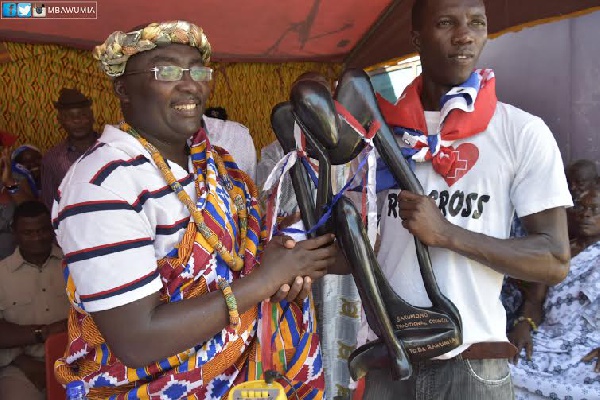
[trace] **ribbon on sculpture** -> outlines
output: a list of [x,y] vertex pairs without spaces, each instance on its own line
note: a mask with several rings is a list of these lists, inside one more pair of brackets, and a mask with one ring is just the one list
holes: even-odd
[[347,123],[351,128],[361,136],[366,144],[365,148],[359,156],[361,160],[356,172],[355,176],[361,171],[364,160],[366,160],[367,170],[366,181],[363,185],[362,205],[363,223],[366,215],[367,223],[367,233],[371,246],[375,246],[377,231],[377,209],[376,186],[377,156],[374,147],[373,138],[377,132],[381,127],[381,123],[376,120],[372,121],[368,131],[353,117],[343,105],[335,101],[336,110],[343,121]]
[[[285,176],[292,167],[300,160],[303,164],[305,168],[309,173],[314,183],[318,178],[312,166],[308,161],[308,157],[302,145],[302,133],[300,127],[294,123],[294,135],[296,143],[296,150],[287,153],[276,164],[267,178],[263,186],[263,190],[270,192],[267,203],[266,221],[267,231],[267,237],[269,241],[274,234],[278,233],[276,228],[281,198],[281,185]],[[285,232],[302,234],[307,232],[301,230],[292,230],[295,232],[290,232],[290,230],[285,230]]]
[[365,149],[361,152],[359,164],[353,176],[349,179],[326,207],[325,211],[317,223],[307,230],[303,230],[292,228],[285,228],[280,231],[276,230],[276,219],[278,214],[281,194],[280,189],[283,178],[299,159],[302,163],[316,187],[318,180],[314,165],[310,162],[304,147],[304,140],[302,132],[298,124],[294,124],[294,136],[296,143],[296,151],[288,152],[274,167],[264,184],[263,190],[271,192],[268,199],[266,221],[269,240],[275,234],[280,233],[301,234],[308,235],[315,232],[326,223],[330,217],[334,206],[341,197],[351,186],[362,170],[367,167],[367,181],[363,188],[363,196],[362,200],[363,218],[367,218],[367,231],[371,245],[374,246],[377,232],[377,207],[376,190],[377,156],[374,150],[373,138],[381,126],[380,121],[373,121],[369,127],[368,132],[340,103],[335,102],[336,110],[341,119],[351,127],[366,143]]

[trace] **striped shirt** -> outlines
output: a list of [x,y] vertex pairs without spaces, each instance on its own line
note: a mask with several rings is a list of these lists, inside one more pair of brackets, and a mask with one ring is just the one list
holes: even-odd
[[[68,172],[60,187],[52,212],[53,221],[59,243],[65,253],[65,261],[76,288],[75,300],[82,309],[88,312],[107,310],[136,301],[160,290],[163,286],[157,269],[157,259],[163,258],[181,239],[189,220],[189,212],[170,189],[148,153],[136,139],[114,127],[107,125],[100,139]],[[194,202],[197,197],[195,191],[194,176],[175,163],[167,161],[174,175]]]

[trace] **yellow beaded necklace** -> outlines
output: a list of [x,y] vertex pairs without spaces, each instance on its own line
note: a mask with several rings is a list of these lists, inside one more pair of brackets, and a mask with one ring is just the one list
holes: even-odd
[[[235,252],[235,242],[232,246],[232,251],[228,251],[215,233],[206,224],[202,215],[202,211],[197,208],[195,204],[177,180],[163,158],[158,149],[137,133],[131,126],[124,122],[120,123],[120,129],[138,140],[149,153],[160,171],[163,177],[181,202],[187,207],[195,223],[198,230],[210,246],[217,250],[220,256],[231,269],[235,271],[240,271],[244,265],[244,256],[246,244],[248,221],[248,213],[245,200],[245,196],[242,189],[232,184],[222,159],[216,152],[213,153],[219,176],[222,178],[224,185],[233,201],[238,214],[239,228],[239,252]],[[197,174],[199,181],[204,179],[202,174]],[[231,210],[235,213],[236,210]]]

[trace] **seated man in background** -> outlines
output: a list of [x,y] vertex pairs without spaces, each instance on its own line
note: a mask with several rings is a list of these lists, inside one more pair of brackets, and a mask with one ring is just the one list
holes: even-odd
[[579,197],[583,192],[592,187],[598,182],[598,174],[596,165],[594,161],[586,159],[580,159],[568,165],[565,171],[570,192],[572,193],[573,197]]
[[246,172],[252,180],[256,180],[256,172],[257,162],[256,151],[253,140],[247,127],[237,122],[227,119],[227,113],[223,107],[215,107],[206,111],[203,118],[208,137],[212,145],[221,147],[229,153],[242,171]]
[[[578,198],[583,192],[597,183],[599,178],[598,176],[596,164],[592,161],[587,159],[580,159],[573,162],[565,168],[565,172],[570,191],[574,199]],[[574,222],[574,218],[569,218],[569,237],[572,242],[575,238],[575,233],[576,229],[572,223]],[[574,208],[570,208],[566,210],[568,215],[573,212]]]
[[43,156],[41,173],[41,200],[50,210],[59,186],[70,166],[90,148],[96,141],[98,135],[94,130],[94,116],[91,107],[93,101],[76,89],[62,88],[58,100],[54,104],[58,114],[57,118],[63,130],[67,133],[67,137],[61,142],[47,151]]
[[59,248],[54,245],[54,238],[49,212],[42,203],[35,201],[27,201],[17,206],[13,219],[13,228],[17,244],[17,248],[13,254],[0,262],[0,396],[1,400],[42,399],[45,386],[44,342],[50,334],[66,331],[66,319],[70,305],[65,291],[62,267],[62,254]]

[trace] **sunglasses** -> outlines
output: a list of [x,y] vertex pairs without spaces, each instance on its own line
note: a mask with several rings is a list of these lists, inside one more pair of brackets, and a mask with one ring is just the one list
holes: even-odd
[[172,82],[181,80],[183,76],[184,71],[189,71],[191,79],[197,82],[208,82],[212,80],[212,75],[213,71],[211,68],[202,66],[195,66],[188,68],[184,68],[177,66],[168,65],[164,66],[157,66],[149,70],[141,71],[134,71],[123,74],[124,75],[128,75],[152,72],[154,72],[155,80]]

